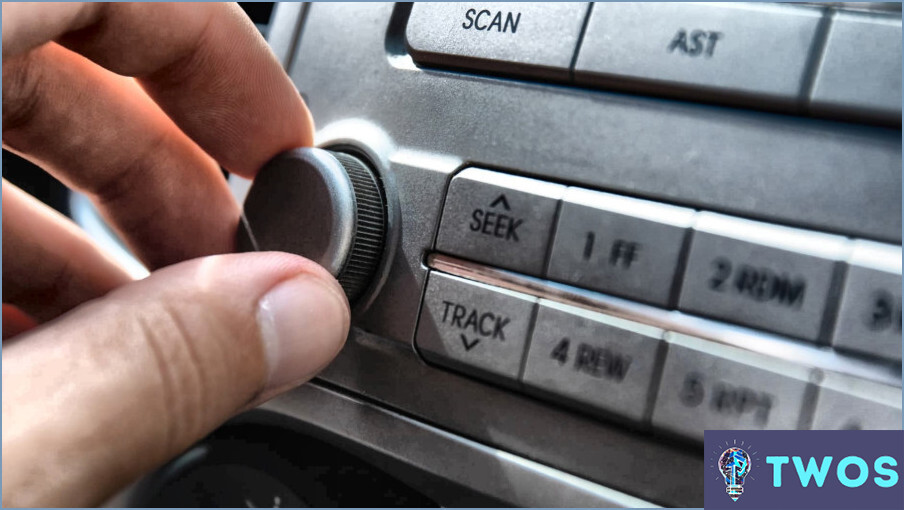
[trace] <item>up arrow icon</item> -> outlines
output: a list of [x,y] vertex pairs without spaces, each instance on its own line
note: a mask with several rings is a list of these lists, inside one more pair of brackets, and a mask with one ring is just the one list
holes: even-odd
[[471,220],[468,225],[471,231],[484,235],[515,242],[519,242],[518,227],[525,222],[524,218],[516,218],[509,213],[510,205],[505,195],[501,193],[491,203],[487,209],[477,208],[472,211]]
[[507,200],[504,194],[500,194],[490,205],[491,208],[497,207],[501,203],[503,208],[509,212],[511,210]]

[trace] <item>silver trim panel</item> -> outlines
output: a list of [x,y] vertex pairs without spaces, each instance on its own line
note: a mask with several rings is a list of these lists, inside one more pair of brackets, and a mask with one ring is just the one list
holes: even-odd
[[287,70],[291,61],[296,43],[300,35],[300,31],[304,16],[304,12],[308,6],[308,2],[277,2],[274,8],[267,37],[267,41],[282,66]]
[[[384,455],[401,459],[414,467],[515,506],[536,507],[657,507],[648,502],[524,458],[445,431],[386,409],[314,384],[308,384],[263,405],[262,409],[278,412],[312,425]],[[445,505],[457,506],[455,501],[439,501]]]

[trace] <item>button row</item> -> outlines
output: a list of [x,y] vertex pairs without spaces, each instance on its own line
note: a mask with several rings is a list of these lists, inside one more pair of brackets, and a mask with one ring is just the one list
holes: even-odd
[[[800,6],[758,4],[606,3],[592,5],[580,3],[416,3],[412,9],[405,34],[409,50],[416,62],[562,80],[572,79],[578,84],[746,104],[768,105],[772,108],[792,109],[807,101],[812,112],[819,115],[856,116],[888,122],[901,122],[901,19],[884,15]],[[808,101],[801,99],[807,88],[812,54],[820,50],[822,37],[826,38]],[[579,34],[586,19],[582,42]]]
[[[832,342],[836,348],[901,361],[901,248],[757,222],[606,193],[561,185],[469,167],[451,179],[436,246],[438,251],[506,269],[537,276],[667,308],[681,310],[816,342]],[[838,295],[843,296],[834,326],[826,319],[832,316]]]
[[726,345],[665,331],[654,327],[432,271],[430,275],[416,335],[416,347],[425,359],[593,413],[601,413],[702,441],[704,429],[794,429],[810,427],[815,428],[901,428],[901,389],[829,372],[819,384],[816,371],[791,363]]

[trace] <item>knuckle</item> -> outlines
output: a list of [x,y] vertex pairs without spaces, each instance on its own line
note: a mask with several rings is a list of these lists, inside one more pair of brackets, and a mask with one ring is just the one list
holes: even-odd
[[40,107],[42,94],[41,85],[40,66],[36,64],[35,52],[39,50],[34,50],[25,54],[8,59],[3,64],[2,97],[3,109],[2,116],[4,139],[8,132],[19,129],[27,125],[36,115]]
[[237,312],[216,296],[205,295],[208,291],[201,289],[186,293],[184,288],[160,295],[152,305],[146,307],[139,322],[140,333],[152,360],[149,364],[154,380],[156,403],[162,414],[162,430],[166,436],[164,441],[170,448],[179,449],[191,444],[238,410],[262,390],[265,382],[255,371],[256,364],[249,358],[259,343],[243,341],[256,334],[256,328],[248,325]]
[[165,443],[171,448],[178,448],[195,439],[203,433],[204,424],[208,422],[206,414],[212,381],[206,365],[199,356],[197,331],[189,326],[177,303],[168,304],[162,303],[140,316],[138,322],[142,338],[153,359],[153,372],[156,378],[158,402],[164,424]]
[[141,193],[147,184],[147,176],[153,176],[154,172],[150,171],[154,166],[154,159],[160,154],[164,154],[170,139],[170,133],[166,131],[148,133],[150,137],[141,150],[136,151],[123,159],[116,169],[100,176],[86,185],[87,191],[95,197],[102,206],[116,206],[121,202],[130,202],[134,197],[136,193]]

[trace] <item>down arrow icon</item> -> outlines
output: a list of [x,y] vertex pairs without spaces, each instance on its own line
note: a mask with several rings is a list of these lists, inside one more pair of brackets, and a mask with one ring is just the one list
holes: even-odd
[[480,339],[476,338],[469,342],[468,338],[463,334],[459,334],[466,351],[470,351],[473,348],[479,343]]

